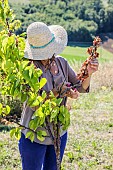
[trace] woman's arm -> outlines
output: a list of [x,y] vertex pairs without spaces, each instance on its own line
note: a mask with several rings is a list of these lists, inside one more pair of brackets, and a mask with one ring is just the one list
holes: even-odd
[[82,87],[86,90],[89,86],[90,85],[91,75],[98,70],[98,68],[99,64],[97,59],[96,58],[92,60],[88,65],[87,70],[88,68],[88,73],[89,77],[85,79],[82,83]]

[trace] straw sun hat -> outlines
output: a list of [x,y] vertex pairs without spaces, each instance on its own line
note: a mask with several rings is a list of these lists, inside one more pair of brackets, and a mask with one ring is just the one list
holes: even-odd
[[27,29],[27,36],[25,52],[25,58],[31,59],[34,60],[43,60],[51,58],[53,55],[55,56],[61,53],[64,49],[64,48],[67,44],[67,34],[66,30],[62,27],[58,25],[54,25],[48,26],[45,24],[41,22],[35,22],[31,24],[30,24]]

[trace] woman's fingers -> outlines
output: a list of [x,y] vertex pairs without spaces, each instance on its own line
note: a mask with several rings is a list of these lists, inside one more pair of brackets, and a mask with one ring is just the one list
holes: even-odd
[[98,65],[91,65],[90,67],[95,70],[98,70]]
[[89,64],[88,66],[88,70],[89,74],[91,74],[97,71],[98,69],[99,64],[97,59],[95,58],[96,59],[92,59]]
[[67,92],[66,96],[72,98],[76,99],[77,98],[79,97],[79,92],[77,91],[75,91],[71,89]]
[[78,98],[79,94],[80,93],[76,90],[78,89],[72,89],[71,87],[71,83],[67,82],[63,84],[65,85],[62,86],[61,94],[61,97],[68,96],[66,97],[74,98],[74,99]]
[[90,62],[91,65],[99,65],[98,61],[95,57],[95,59],[92,59]]

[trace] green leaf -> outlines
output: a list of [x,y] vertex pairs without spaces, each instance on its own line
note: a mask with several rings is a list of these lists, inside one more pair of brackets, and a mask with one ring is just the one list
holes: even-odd
[[39,106],[40,103],[39,100],[36,99],[30,106],[32,107]]
[[21,94],[21,102],[25,102],[27,99],[27,95],[25,94]]
[[[39,124],[39,118],[37,118],[33,113],[32,120],[30,120],[29,125],[30,129],[34,130],[34,131],[38,128]],[[33,118],[34,116],[34,120]]]
[[10,112],[10,108],[7,104],[6,106],[6,114],[9,114]]
[[27,33],[26,35],[26,32],[22,32],[24,33],[20,34],[20,37],[26,37]]
[[23,71],[23,75],[25,79],[25,80],[29,81],[30,79],[29,74],[29,70],[25,70]]
[[2,108],[2,112],[6,115],[8,115],[10,111],[10,107],[8,105],[4,108]]
[[22,71],[23,71],[26,66],[28,65],[29,61],[23,61],[21,65],[20,63],[19,70]]
[[54,106],[58,105],[53,101],[51,101],[51,104]]
[[20,95],[20,91],[16,88],[15,87],[14,96],[15,97],[16,97]]
[[58,98],[60,99],[57,99],[56,103],[59,107],[63,99],[62,98]]
[[29,78],[31,79],[33,73],[34,67],[34,65],[32,64],[24,68],[25,71],[27,71],[28,69],[29,73]]
[[33,132],[32,131],[28,131],[25,136],[25,137],[30,139],[32,143],[34,141],[34,137],[35,137]]
[[59,112],[59,107],[56,107],[56,109],[55,107],[51,113],[51,115],[50,119],[54,119],[57,115]]
[[15,83],[16,85],[15,81],[12,85],[12,87],[10,89],[10,93],[13,97],[14,96],[15,88]]
[[37,95],[31,92],[29,92],[29,95],[27,103],[28,101],[28,105],[30,105],[31,106],[34,101],[35,101],[37,96],[35,96]]
[[43,91],[41,97],[42,95],[43,101],[45,99],[47,95],[45,91]]
[[4,66],[8,69],[11,68],[12,64],[10,60],[6,60],[6,65]]
[[18,78],[16,82],[15,88],[19,85],[20,81]]
[[44,126],[45,120],[45,116],[43,116],[42,118],[41,116],[40,120],[38,116],[39,121],[39,125],[42,126]]
[[40,83],[40,89],[45,85],[47,81],[46,78],[41,78]]
[[64,106],[63,104],[60,108],[60,112],[62,112],[63,114],[64,110]]
[[25,138],[29,138],[30,136],[33,132],[32,131],[28,131],[25,136]]
[[62,113],[60,113],[58,117],[61,123],[64,124],[65,122],[64,117]]
[[[31,80],[34,85],[35,86],[33,86],[36,92],[38,92],[40,88],[40,83],[37,82],[37,78],[36,80],[34,78]],[[36,81],[36,82],[35,84],[34,81]]]
[[47,135],[46,131],[42,131],[42,136],[47,136]]
[[43,101],[43,98],[40,96],[37,97],[37,98],[40,103]]
[[16,131],[16,128],[14,128],[10,130],[10,137],[13,137]]
[[36,70],[35,68],[35,73],[37,78],[39,78],[42,74],[42,70],[38,68]]
[[41,141],[43,142],[45,140],[45,136],[47,136],[47,135],[46,131],[41,131],[41,130],[37,132],[37,138]]
[[32,103],[29,105],[32,107],[39,106],[39,103],[40,105],[43,100],[44,99],[40,96],[39,96],[33,101],[32,99]]
[[19,140],[21,137],[21,133],[20,129],[16,131],[15,134],[16,139]]
[[55,98],[54,94],[51,90],[49,95],[51,98]]
[[45,138],[41,136],[37,135],[37,137],[42,143],[45,139]]
[[31,143],[32,141],[33,143],[35,136],[33,132],[30,136]]
[[33,73],[32,69],[30,69],[29,72],[29,77],[31,78]]
[[8,38],[10,37],[5,37],[2,42],[2,45],[5,49],[8,42]]
[[35,87],[36,85],[36,84],[38,81],[38,77],[36,77],[35,73],[33,73],[31,81],[34,85]]
[[41,118],[45,117],[44,116],[44,112],[43,114],[42,109],[41,107],[39,108],[35,111],[34,115],[39,116]]
[[0,109],[2,109],[2,105],[3,106],[0,102]]

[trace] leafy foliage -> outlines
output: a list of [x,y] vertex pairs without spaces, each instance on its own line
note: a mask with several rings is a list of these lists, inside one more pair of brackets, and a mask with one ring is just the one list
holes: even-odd
[[[45,131],[36,131],[38,127],[44,127],[45,125],[45,120],[48,116],[50,122],[56,124],[58,123],[59,120],[63,127],[65,131],[69,125],[70,121],[70,118],[68,110],[63,106],[60,106],[62,99],[57,99],[51,91],[50,98],[50,99],[47,98],[46,93],[47,92],[43,91],[42,95],[39,95],[39,91],[43,88],[47,81],[45,78],[41,78],[39,82],[39,77],[41,77],[42,73],[43,72],[39,69],[34,67],[34,65],[24,58],[25,38],[20,35],[16,35],[12,32],[19,28],[21,24],[19,20],[14,20],[14,15],[8,4],[8,0],[5,0],[1,2],[0,3],[1,19],[0,17],[1,22],[0,29],[1,27],[0,36],[0,65],[1,81],[0,85],[1,97],[6,96],[13,97],[13,98],[21,100],[22,103],[26,101],[28,106],[33,107],[37,106],[38,108],[34,113],[28,127],[23,126],[16,122],[19,126],[18,126],[10,131],[11,136],[15,135],[16,138],[19,139],[21,135],[21,130],[22,128],[26,128],[30,131],[26,134],[26,137],[29,137],[33,142],[34,138],[34,135],[37,134],[37,138],[42,141],[45,139],[46,133]],[[4,104],[0,104],[0,115],[3,117],[10,113],[10,107]]]

